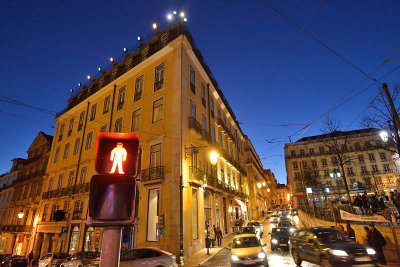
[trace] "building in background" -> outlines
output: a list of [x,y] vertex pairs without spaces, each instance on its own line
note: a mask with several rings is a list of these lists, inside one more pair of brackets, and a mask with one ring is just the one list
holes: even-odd
[[[56,118],[56,130],[40,206],[37,230],[40,242],[35,242],[34,252],[41,256],[48,251],[72,253],[83,250],[88,251],[101,249],[101,228],[86,227],[86,214],[88,202],[88,187],[94,168],[96,136],[98,132],[131,132],[139,134],[143,149],[138,224],[123,231],[123,241],[129,247],[161,247],[179,255],[181,249],[186,257],[205,247],[206,225],[220,226],[224,234],[231,234],[237,221],[247,221],[250,212],[249,203],[251,191],[246,168],[245,147],[246,139],[234,114],[188,30],[177,22],[164,31],[158,31],[149,42],[143,43],[131,54],[127,53],[121,62],[115,62],[98,76],[90,77],[90,81],[71,97],[66,108]],[[161,236],[158,227],[158,217],[165,213],[165,234]],[[213,150],[219,153],[216,161],[211,164],[210,154]]]
[[379,130],[375,129],[362,129],[353,131],[339,132],[335,132],[334,135],[344,160],[344,174],[332,148],[332,139],[330,134],[326,134],[315,136],[305,137],[293,143],[285,144],[285,162],[288,179],[288,183],[292,189],[294,208],[299,204],[304,203],[305,199],[310,199],[310,194],[306,194],[306,188],[311,188],[315,196],[317,194],[323,196],[322,200],[330,197],[333,198],[345,197],[346,192],[343,181],[343,173],[347,181],[349,191],[353,189],[354,182],[361,182],[368,192],[386,193],[397,188],[397,179],[394,172],[395,168],[393,153],[388,149],[387,144],[382,141],[379,135]]
[[277,187],[277,204],[286,209],[290,208],[291,206],[291,193],[289,190],[288,186],[284,184],[279,184],[278,182]]
[[53,137],[42,132],[39,132],[29,149],[27,150],[28,155],[27,159],[13,159],[14,163],[10,173],[2,177],[2,181],[8,179],[9,183],[5,183],[5,189],[2,190],[0,194],[1,211],[0,218],[0,227],[2,234],[0,237],[0,249],[3,253],[7,253],[25,256],[33,249],[33,245],[36,239],[36,226],[38,218],[37,214],[43,181],[46,171],[49,156]]

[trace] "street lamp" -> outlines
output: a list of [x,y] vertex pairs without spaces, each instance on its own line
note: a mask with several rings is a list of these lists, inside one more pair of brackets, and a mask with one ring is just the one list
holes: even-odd
[[21,219],[25,216],[24,215],[23,211],[20,211],[17,216],[18,216],[19,219]]
[[262,186],[265,187],[266,183],[264,182],[262,182]]
[[260,184],[262,183],[257,183],[257,187],[260,189],[262,185]]
[[215,151],[211,151],[209,155],[210,161],[212,165],[216,165],[218,160],[219,154]]

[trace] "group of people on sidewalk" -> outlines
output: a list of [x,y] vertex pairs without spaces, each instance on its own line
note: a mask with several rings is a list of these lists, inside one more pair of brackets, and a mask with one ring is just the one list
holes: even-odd
[[211,226],[207,223],[206,226],[206,240],[208,240],[208,247],[211,248],[215,247],[215,241],[217,241],[217,246],[220,247],[222,243],[222,239],[223,237],[221,228],[219,226],[215,227],[215,225]]
[[378,195],[376,192],[374,195],[368,196],[366,190],[362,195],[358,194],[354,197],[353,205],[358,208],[358,210],[365,214],[369,214],[381,212],[390,209],[391,213],[393,214],[395,218],[400,218],[400,195],[396,189],[388,194],[390,195]]
[[[386,240],[385,239],[379,231],[375,228],[373,224],[370,224],[368,227],[364,225],[364,229],[366,233],[366,236],[362,243],[366,246],[369,247],[373,248],[376,252],[378,261],[380,264],[386,264],[386,260],[383,252],[383,248],[386,244]],[[346,231],[342,225],[339,225],[339,232],[340,232],[344,235],[356,241],[355,232],[354,230],[348,222],[346,225]],[[334,228],[333,226],[330,228]]]

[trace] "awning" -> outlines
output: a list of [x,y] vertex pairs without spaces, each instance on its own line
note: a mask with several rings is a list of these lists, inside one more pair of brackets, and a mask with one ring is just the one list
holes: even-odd
[[242,201],[236,198],[232,199],[235,200],[233,201],[237,203],[236,204],[240,206],[242,210],[246,211],[247,209],[247,205]]

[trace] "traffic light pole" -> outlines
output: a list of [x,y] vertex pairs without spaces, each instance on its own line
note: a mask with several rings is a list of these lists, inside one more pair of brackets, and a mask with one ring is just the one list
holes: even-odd
[[103,233],[102,251],[101,256],[100,267],[106,267],[113,266],[118,267],[120,262],[120,252],[121,242],[122,228],[120,227],[105,227]]

